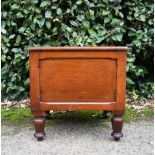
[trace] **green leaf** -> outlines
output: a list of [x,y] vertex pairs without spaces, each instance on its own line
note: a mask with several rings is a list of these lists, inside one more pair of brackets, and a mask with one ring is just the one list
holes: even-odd
[[17,48],[13,48],[11,51],[15,53],[16,53],[20,50]]
[[70,21],[71,24],[76,27],[78,26],[77,22],[73,21]]
[[16,4],[13,4],[11,7],[11,9],[15,10],[13,9],[19,9],[19,6]]
[[123,35],[119,34],[117,35],[116,36],[116,37],[118,41],[122,41],[122,36]]
[[5,62],[6,60],[6,55],[2,55],[1,58],[2,62]]
[[93,10],[89,10],[89,12],[90,16],[94,16],[94,11]]
[[15,73],[14,76],[12,76],[11,80],[12,82],[15,81],[17,76],[16,75]]
[[76,40],[78,45],[82,42],[82,37],[80,36],[78,36]]
[[77,35],[77,33],[75,32],[73,32],[73,37],[76,37]]
[[24,81],[24,85],[27,86],[30,84],[30,79],[29,78]]
[[117,41],[117,40],[116,36],[113,36],[111,37],[113,41]]
[[130,14],[129,16],[128,14],[127,19],[131,21],[132,20],[132,16]]
[[15,34],[11,34],[13,35],[9,36],[9,39],[13,39],[15,36]]
[[48,5],[49,5],[49,1],[43,1],[40,6],[40,7],[44,7]]
[[26,89],[22,87],[18,87],[18,90],[22,92],[23,91]]
[[51,18],[51,10],[50,12],[49,10],[45,12],[45,18]]
[[62,13],[61,7],[60,9],[59,7],[56,11],[58,15],[61,15]]
[[78,15],[77,18],[79,21],[83,21],[85,19],[84,15]]
[[82,4],[82,0],[79,0],[75,3],[78,5]]
[[89,21],[83,21],[82,23],[84,27],[89,28],[90,26],[90,25]]
[[90,7],[95,7],[95,4],[94,3],[90,3]]
[[16,39],[16,41],[15,45],[19,45],[19,44],[21,41],[21,36],[19,34]]
[[104,10],[103,9],[102,15],[105,16],[111,13],[109,12],[111,11]]
[[45,23],[45,19],[43,18],[39,21],[36,22],[40,25],[38,26],[42,27]]
[[107,17],[105,18],[104,19],[104,23],[106,24],[110,22],[111,20],[111,19]]
[[38,3],[38,0],[31,0],[33,4],[34,4]]
[[50,21],[46,21],[46,26],[49,30],[51,27],[51,22]]
[[19,11],[16,15],[17,18],[23,18],[25,16],[20,12]]
[[88,29],[88,33],[93,36],[96,36],[96,32],[92,29]]
[[135,84],[131,78],[129,77],[127,77],[127,83],[130,85],[134,85]]
[[1,31],[3,34],[6,34],[6,31],[2,26]]
[[68,32],[72,32],[72,29],[69,27],[66,28]]
[[146,22],[145,21],[146,19],[144,15],[140,15],[140,21]]
[[18,31],[21,33],[25,31],[26,27],[21,27]]
[[116,18],[113,18],[111,24],[113,25],[121,23],[120,22],[120,20]]
[[3,13],[2,11],[2,16],[5,18],[7,16],[7,12],[5,10]]
[[104,39],[105,41],[105,37],[100,37],[102,38],[97,38],[96,44],[97,43],[101,43]]

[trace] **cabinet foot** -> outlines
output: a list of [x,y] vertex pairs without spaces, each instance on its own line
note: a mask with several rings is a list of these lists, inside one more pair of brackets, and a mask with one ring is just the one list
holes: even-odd
[[34,116],[33,123],[34,123],[35,131],[34,135],[37,139],[38,141],[42,141],[45,135],[44,129],[45,125],[45,120],[44,116]]
[[112,122],[112,126],[113,132],[111,134],[114,138],[115,141],[117,141],[122,137],[123,137],[122,129],[123,125],[123,119],[122,115],[113,115],[111,122]]

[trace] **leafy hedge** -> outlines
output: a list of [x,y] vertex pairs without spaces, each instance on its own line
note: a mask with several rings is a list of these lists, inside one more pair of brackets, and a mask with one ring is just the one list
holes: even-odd
[[146,1],[140,0],[127,0],[123,2],[123,0],[43,0],[20,0],[4,0],[2,3],[2,71],[2,96],[11,99],[19,98],[28,95],[29,90],[28,59],[28,53],[23,50],[29,46],[45,45],[56,46],[93,46],[116,45],[126,45],[130,47],[130,51],[128,52],[127,85],[128,90],[134,90],[138,91],[137,93],[149,98],[153,97],[153,82],[152,84],[153,68],[153,1],[151,0]]

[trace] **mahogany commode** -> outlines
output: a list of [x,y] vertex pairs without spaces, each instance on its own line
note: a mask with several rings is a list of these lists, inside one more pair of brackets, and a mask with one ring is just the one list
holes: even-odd
[[30,47],[29,50],[30,72],[30,90],[31,110],[34,117],[35,136],[38,140],[42,140],[45,134],[44,130],[45,122],[45,114],[50,110],[97,110],[112,111],[113,116],[112,119],[112,125],[113,131],[111,135],[117,140],[124,135],[122,133],[123,119],[122,117],[125,110],[126,82],[126,55],[127,47]]

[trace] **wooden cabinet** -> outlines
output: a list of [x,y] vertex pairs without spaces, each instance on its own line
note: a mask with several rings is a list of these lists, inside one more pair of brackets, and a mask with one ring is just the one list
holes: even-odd
[[127,47],[32,47],[29,48],[30,72],[30,88],[31,110],[34,117],[35,135],[38,140],[43,140],[44,134],[44,130],[45,120],[44,115],[47,111],[52,110],[97,110],[112,111],[113,115],[112,121],[112,125],[113,129],[112,136],[117,140],[123,135],[121,131],[123,124],[123,120],[122,116],[125,110],[126,81],[126,55]]

